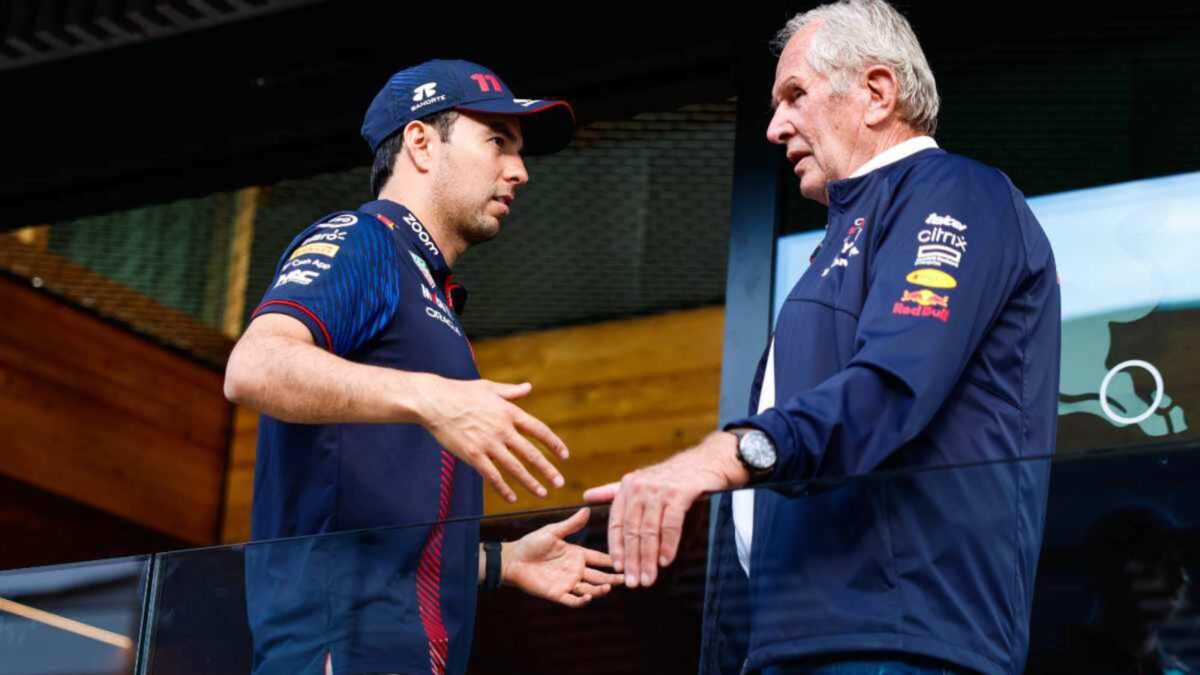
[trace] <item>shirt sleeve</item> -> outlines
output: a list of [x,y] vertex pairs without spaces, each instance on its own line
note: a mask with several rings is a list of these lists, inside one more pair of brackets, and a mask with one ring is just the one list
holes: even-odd
[[357,349],[384,329],[397,310],[400,290],[399,258],[390,231],[376,219],[366,214],[342,213],[329,216],[308,228],[292,242],[278,264],[270,286],[251,318],[268,313],[282,313],[299,320],[310,330],[316,345],[343,356]]
[[[777,463],[770,480],[799,480],[820,474],[850,475],[868,472],[926,428],[958,383],[966,367],[1025,273],[1025,256],[1020,226],[1006,178],[994,169],[982,168],[965,176],[946,177],[934,184],[898,193],[886,213],[880,239],[868,261],[868,289],[855,336],[855,352],[847,365],[824,382],[756,415],[729,423],[726,427],[755,427],[769,435],[777,447]],[[788,347],[776,341],[776,350]]]

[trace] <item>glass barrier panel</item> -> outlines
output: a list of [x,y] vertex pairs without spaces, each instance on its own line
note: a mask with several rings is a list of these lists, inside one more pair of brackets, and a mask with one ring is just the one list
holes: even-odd
[[[881,470],[869,475],[770,485],[699,500],[688,513],[676,559],[649,588],[625,588],[607,566],[608,506],[593,506],[586,515],[572,508],[175,552],[156,556],[143,673],[287,673],[793,673],[831,662],[893,664],[953,673],[1188,672],[1200,665],[1200,615],[1191,610],[1200,494],[1189,488],[1200,473],[1200,452],[1154,449],[909,470]],[[486,570],[478,542],[503,542],[505,587],[481,589]]]
[[134,673],[151,556],[136,557],[5,571],[0,572],[0,675],[124,675]]

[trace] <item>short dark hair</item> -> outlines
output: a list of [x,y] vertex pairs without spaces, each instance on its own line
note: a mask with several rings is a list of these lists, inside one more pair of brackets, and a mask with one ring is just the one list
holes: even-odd
[[[382,141],[375,153],[371,174],[370,183],[372,193],[377,197],[392,174],[396,157],[403,147],[403,127]],[[450,109],[427,116],[418,120],[424,123],[435,127],[441,141],[445,142],[449,141],[451,131],[458,115],[455,110]]]

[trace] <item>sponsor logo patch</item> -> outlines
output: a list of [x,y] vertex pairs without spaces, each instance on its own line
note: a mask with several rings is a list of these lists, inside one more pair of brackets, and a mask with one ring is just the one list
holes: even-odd
[[822,278],[828,276],[831,270],[840,267],[848,267],[850,259],[860,254],[860,251],[857,246],[857,242],[866,227],[866,222],[865,218],[857,218],[854,222],[848,229],[838,256],[837,255],[833,261],[821,274]]
[[347,232],[337,230],[331,232],[317,233],[312,235],[303,241],[302,244],[307,244],[315,242],[330,241],[344,241]]
[[299,257],[299,256],[312,254],[325,256],[331,258],[335,257],[340,248],[339,245],[315,243],[302,246],[296,249],[289,258],[290,261]]
[[434,304],[443,312],[447,315],[452,315],[453,313],[451,309],[441,300],[441,298],[422,285],[421,289],[423,297],[429,302]]
[[291,267],[312,266],[323,271],[331,269],[332,265],[320,261],[313,258],[298,258],[287,263],[283,266],[283,270]]
[[428,284],[432,287],[436,287],[434,279],[424,259],[411,251],[409,251],[410,257]]
[[967,244],[966,238],[948,229],[944,229],[939,226],[932,227],[934,228],[921,230],[918,234],[917,239],[920,244],[936,244],[949,246],[961,251],[965,251]]
[[336,217],[326,222],[317,225],[317,228],[323,228],[327,229],[331,228],[350,227],[355,225],[358,221],[357,216],[350,214],[345,214]]
[[431,237],[420,222],[411,214],[406,214],[403,219],[406,223],[422,243],[433,253],[440,255],[440,252]]
[[410,107],[410,112],[444,101],[447,97],[444,95],[437,95],[436,88],[438,83],[434,82],[429,82],[414,88],[412,100],[415,104]]
[[419,102],[436,95],[437,82],[429,82],[419,85],[413,89],[413,102]]
[[306,286],[310,284],[314,279],[320,276],[320,273],[312,270],[294,270],[280,275],[274,286],[276,288],[291,283],[295,283]]
[[963,254],[954,248],[938,244],[927,244],[918,246],[917,255],[914,266],[933,266],[938,267],[945,266],[958,268]]
[[948,306],[950,297],[941,295],[927,289],[921,289],[916,291],[904,291],[900,300],[894,303],[891,314],[918,317],[934,317],[944,323],[948,322],[950,312]]
[[947,289],[951,289],[956,288],[957,282],[955,278],[945,272],[935,269],[920,269],[910,272],[906,277],[906,281],[913,284],[930,288]]
[[455,324],[445,315],[432,307],[427,306],[425,309],[426,314],[431,318],[437,320],[447,326],[457,334],[461,336],[461,332]]
[[945,215],[940,215],[935,212],[929,214],[924,223],[928,225],[950,227],[960,232],[965,231],[968,227],[949,214]]

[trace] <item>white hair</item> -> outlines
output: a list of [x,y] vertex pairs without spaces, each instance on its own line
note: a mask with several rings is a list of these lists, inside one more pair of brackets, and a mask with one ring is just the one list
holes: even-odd
[[881,65],[891,69],[897,80],[897,107],[900,117],[917,131],[930,135],[936,132],[939,98],[933,74],[909,22],[885,0],[839,0],[794,16],[778,34],[773,44],[781,51],[794,35],[803,28],[819,22],[820,26],[811,41],[807,59],[813,69],[831,80],[835,92],[845,91],[854,77],[870,66]]

